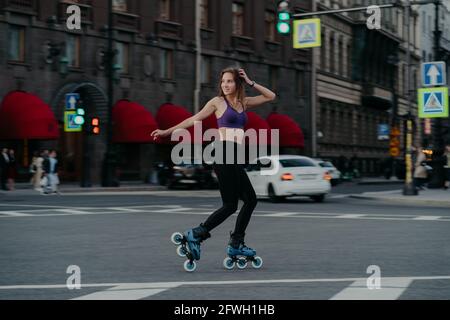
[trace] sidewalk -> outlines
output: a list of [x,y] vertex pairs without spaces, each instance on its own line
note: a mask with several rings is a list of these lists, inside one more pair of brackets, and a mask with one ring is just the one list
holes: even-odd
[[404,184],[404,180],[399,180],[399,179],[395,177],[391,177],[391,179],[387,179],[383,177],[365,177],[358,179],[354,179],[354,181],[361,185],[366,185],[385,184]]
[[419,194],[414,196],[405,196],[402,189],[397,189],[399,190],[376,192],[367,192],[360,194],[353,194],[350,198],[373,200],[379,200],[402,204],[415,205],[430,205],[450,207],[450,190],[439,189],[435,189],[419,190]]
[[[119,192],[142,191],[152,191],[167,190],[166,186],[155,185],[141,182],[129,181],[121,182],[121,185],[118,187],[103,187],[100,185],[94,185],[88,188],[82,188],[79,183],[68,183],[60,184],[58,188],[61,194],[80,193],[103,192]],[[8,191],[0,190],[0,195],[40,195],[41,192],[34,190],[29,183],[16,183],[14,192]]]

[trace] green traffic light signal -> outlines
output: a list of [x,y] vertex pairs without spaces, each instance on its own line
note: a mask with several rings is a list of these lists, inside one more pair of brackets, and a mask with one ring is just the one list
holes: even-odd
[[290,14],[287,12],[280,12],[278,15],[278,19],[281,21],[290,20]]
[[286,34],[290,32],[290,27],[289,23],[285,22],[279,22],[277,25],[277,29],[279,33],[284,34]]
[[85,122],[84,115],[85,117],[85,110],[83,108],[79,107],[78,107],[76,111],[76,115],[77,114],[74,118],[74,120],[73,120],[76,125],[80,125],[80,126],[84,124]]

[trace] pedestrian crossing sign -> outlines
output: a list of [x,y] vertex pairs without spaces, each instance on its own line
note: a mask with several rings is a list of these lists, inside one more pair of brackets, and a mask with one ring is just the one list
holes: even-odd
[[422,88],[418,90],[419,118],[435,118],[448,117],[449,114],[448,109],[448,87],[438,87],[436,88]]
[[313,18],[315,19],[295,20],[293,23],[294,28],[293,39],[293,46],[297,49],[302,48],[321,47],[321,21],[317,18]]
[[75,123],[75,117],[78,115],[76,111],[65,111],[64,114],[64,131],[67,132],[81,132],[82,130],[82,126],[78,124]]

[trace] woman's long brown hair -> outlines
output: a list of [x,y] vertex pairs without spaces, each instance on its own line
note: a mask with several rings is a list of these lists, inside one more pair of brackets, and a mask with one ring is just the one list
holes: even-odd
[[226,68],[221,71],[219,80],[218,91],[219,92],[218,96],[226,98],[225,97],[225,95],[221,87],[222,79],[224,74],[227,73],[231,73],[235,82],[236,86],[236,90],[237,100],[242,104],[244,111],[245,109],[244,103],[245,95],[245,87],[244,80],[240,77],[238,69],[230,67]]

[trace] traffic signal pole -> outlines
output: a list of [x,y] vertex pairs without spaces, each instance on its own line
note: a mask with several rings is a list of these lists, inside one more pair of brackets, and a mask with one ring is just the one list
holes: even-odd
[[102,181],[102,187],[114,187],[119,185],[115,178],[114,165],[115,167],[115,155],[112,149],[112,112],[114,93],[114,77],[113,60],[114,56],[113,45],[113,9],[112,0],[108,0],[108,35],[107,58],[107,64],[108,88],[107,92],[108,96],[108,114],[106,134],[107,137],[106,144],[107,149],[103,160]]

